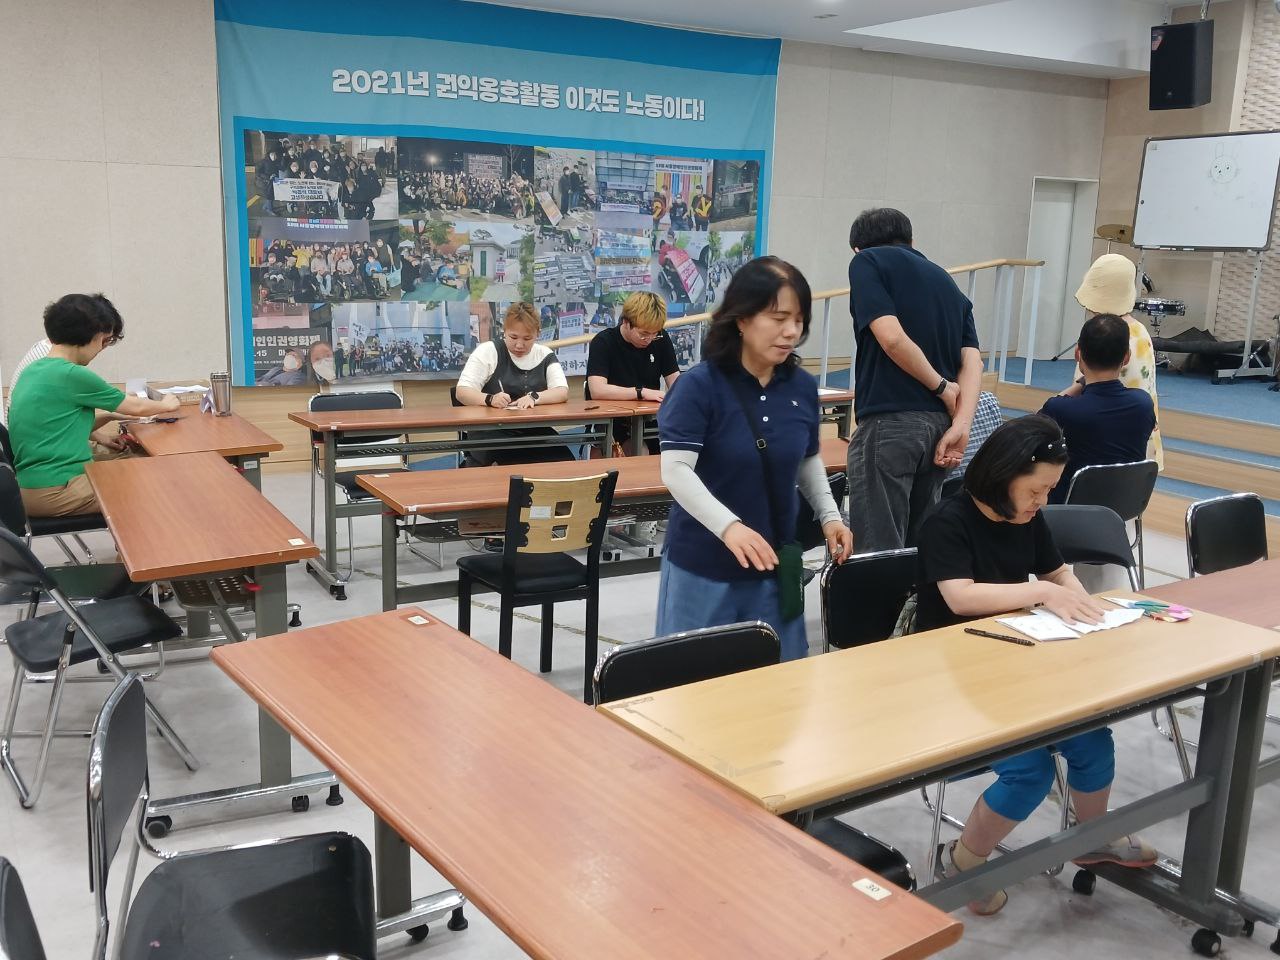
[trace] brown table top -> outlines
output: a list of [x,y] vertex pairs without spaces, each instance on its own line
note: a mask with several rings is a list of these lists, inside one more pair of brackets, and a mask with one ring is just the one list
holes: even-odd
[[86,470],[130,577],[139,582],[204,573],[213,573],[260,565],[293,562],[319,555],[318,547],[217,453],[193,453],[151,458],[136,457],[88,463]]
[[402,609],[216,648],[210,655],[225,672],[527,953],[536,958],[712,958],[914,958],[934,953],[959,939],[962,924],[902,890],[877,903],[851,884],[875,875],[604,717],[418,608]]
[[1154,598],[1203,610],[1256,626],[1280,630],[1280,557],[1200,577],[1178,581],[1149,589],[1145,592]]
[[[996,749],[1245,668],[1280,653],[1280,635],[1198,611],[1189,622],[1169,623],[1147,620],[1072,640],[1021,646],[967,634],[957,625],[685,686],[600,707],[614,719],[738,789],[771,811],[785,813],[852,796],[965,757],[986,755]],[[903,722],[904,705],[928,705]],[[974,625],[1009,632],[992,619]]]
[[209,413],[200,413],[197,405],[186,405],[173,414],[179,418],[175,423],[128,424],[129,430],[149,456],[158,456],[188,453],[213,452],[225,457],[268,453],[283,450],[283,444],[240,416],[233,414],[221,418]]
[[[480,511],[505,507],[508,501],[510,476],[524,476],[540,479],[563,479],[595,475],[616,469],[619,475],[614,497],[616,502],[665,495],[666,491],[660,472],[660,456],[638,456],[579,461],[568,461],[520,465],[498,465],[465,469],[464,474],[452,469],[359,475],[356,482],[401,516]],[[821,452],[829,472],[846,468],[848,442],[835,438],[821,440]]]
[[852,389],[820,388],[819,393],[819,404],[824,405],[851,403],[854,399],[855,393]]
[[446,403],[416,405],[398,410],[344,410],[289,413],[289,419],[317,432],[332,432],[344,430],[408,430],[516,426],[533,423],[596,422],[632,415],[635,404],[575,399],[561,404],[546,404],[523,410],[465,406],[456,407]]

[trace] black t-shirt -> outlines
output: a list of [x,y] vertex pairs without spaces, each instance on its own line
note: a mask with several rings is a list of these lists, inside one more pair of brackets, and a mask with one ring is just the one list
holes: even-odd
[[923,631],[979,618],[958,616],[950,610],[937,587],[938,582],[950,580],[971,580],[977,583],[1013,584],[1026,582],[1030,575],[1044,576],[1060,568],[1064,561],[1053,541],[1048,525],[1040,512],[1027,524],[992,521],[983,514],[967,493],[941,502],[923,523],[918,544],[918,601],[915,628]]
[[918,346],[941,377],[954,381],[958,374],[962,347],[979,347],[971,304],[947,272],[909,246],[891,245],[862,249],[850,262],[851,309],[856,337],[856,380],[855,413],[858,417],[881,412],[923,411],[946,412],[943,402],[898,366],[881,348],[869,325],[882,316],[896,315],[907,337]]
[[624,339],[620,326],[602,330],[590,341],[586,376],[602,376],[610,385],[659,389],[665,377],[677,372],[679,367],[670,338],[662,332],[647,346],[642,348],[633,346]]

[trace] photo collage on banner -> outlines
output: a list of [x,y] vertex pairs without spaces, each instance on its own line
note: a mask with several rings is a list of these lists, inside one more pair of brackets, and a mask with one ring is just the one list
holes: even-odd
[[[661,293],[673,319],[715,309],[734,270],[754,255],[759,163],[426,138],[311,135],[305,131],[247,130],[244,135],[255,384],[298,385],[350,378],[455,379],[475,344],[500,335],[501,318],[511,301],[533,302],[541,319],[540,341],[564,340],[617,325],[622,301],[635,290]],[[568,376],[586,374],[587,344],[558,347],[557,355]],[[695,361],[696,327],[670,331],[682,367]]]
[[[444,0],[433,0],[433,17],[423,19],[411,5],[383,7],[375,30],[338,0],[311,0],[306,16],[245,0],[217,0],[215,7],[231,358],[235,384],[311,387],[389,378],[455,380],[477,344],[500,337],[504,313],[514,301],[534,305],[543,342],[585,338],[619,322],[622,301],[633,291],[662,295],[672,319],[710,311],[722,297],[733,271],[765,246],[779,42]],[[586,374],[586,340],[555,348],[568,375]],[[697,327],[670,331],[682,365],[698,359]]]

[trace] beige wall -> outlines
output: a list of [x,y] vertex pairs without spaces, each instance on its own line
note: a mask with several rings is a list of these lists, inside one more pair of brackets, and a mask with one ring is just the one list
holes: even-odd
[[[780,74],[770,220],[770,251],[800,264],[816,289],[847,286],[848,230],[855,215],[868,206],[889,205],[904,210],[912,218],[917,248],[943,266],[1025,254],[1033,177],[1097,178],[1107,94],[1106,81],[789,42],[784,44]],[[847,300],[833,307],[833,353],[847,354],[850,334]],[[989,275],[977,296],[980,333],[984,333],[991,300]]]
[[[1204,134],[1228,131],[1239,108],[1239,75],[1242,49],[1247,50],[1254,0],[1231,0],[1213,3],[1210,9],[1214,22],[1212,103],[1189,110],[1149,111],[1149,82],[1147,77],[1111,81],[1103,143],[1097,224],[1132,224],[1144,143],[1148,137]],[[1219,254],[1149,252],[1144,261],[1145,269],[1156,285],[1154,296],[1185,300],[1188,316],[1167,318],[1161,331],[1166,336],[1192,325],[1213,329]],[[1198,18],[1198,6],[1176,9],[1174,20],[1181,21]],[[1138,251],[1116,244],[1111,250],[1138,259]],[[1106,243],[1096,242],[1095,255],[1106,252]]]
[[[212,8],[211,0],[44,0],[33,4],[6,4],[0,44],[0,202],[7,228],[0,231],[0,260],[10,268],[0,291],[0,370],[9,371],[40,332],[40,311],[48,301],[69,290],[104,290],[127,319],[127,338],[94,364],[107,378],[203,376],[226,365],[225,305]],[[846,285],[849,222],[865,206],[892,203],[911,214],[921,250],[944,265],[1024,253],[1032,176],[1097,177],[1106,93],[1106,82],[786,42],[781,65],[771,212],[771,250],[800,264],[817,288]],[[835,353],[847,353],[848,315],[843,303],[836,308]],[[978,301],[991,302],[984,284]]]
[[126,341],[107,350],[94,367],[110,380],[136,375],[191,377],[226,368],[226,335],[212,0],[42,0],[36,3],[4,2],[0,35],[0,259],[7,271],[0,289],[0,369],[7,373],[41,332],[40,315],[45,303],[71,290],[103,291],[117,304],[126,320]]

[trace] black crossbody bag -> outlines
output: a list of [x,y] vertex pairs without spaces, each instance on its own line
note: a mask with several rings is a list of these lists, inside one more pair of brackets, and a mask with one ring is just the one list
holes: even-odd
[[[794,539],[788,542],[772,544],[778,557],[778,564],[774,572],[778,582],[780,614],[783,620],[787,621],[801,615],[804,611],[803,566],[803,551],[799,542]],[[780,538],[784,525],[780,522],[785,515],[780,509],[770,481],[773,474],[766,440],[762,436],[739,389],[730,383],[731,390],[738,401],[753,436],[761,461],[766,495],[768,499],[773,530],[776,538]]]

